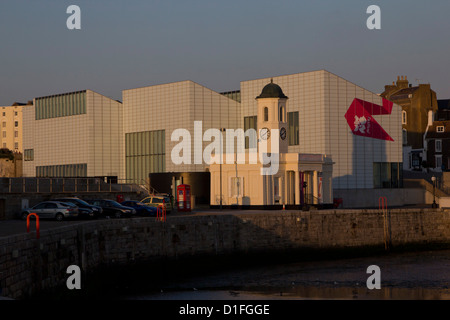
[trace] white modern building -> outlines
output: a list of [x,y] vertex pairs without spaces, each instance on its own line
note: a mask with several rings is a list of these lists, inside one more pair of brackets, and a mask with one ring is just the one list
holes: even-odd
[[[204,132],[211,128],[238,128],[240,121],[240,104],[236,101],[198,84],[192,81],[183,81],[173,83],[123,90],[123,101],[124,111],[123,124],[124,132],[122,145],[123,151],[121,179],[125,179],[131,182],[142,184],[148,179],[150,173],[158,173],[205,172],[207,167],[203,159],[203,150],[211,142],[203,141]],[[184,139],[177,137],[172,142],[172,135],[175,131],[180,129],[188,134],[183,136],[189,140],[190,149],[183,150],[190,153],[182,163],[176,165],[172,158],[172,151]],[[175,156],[179,156],[178,151]]]
[[[327,71],[322,70],[310,72],[273,77],[273,82],[279,85],[289,100],[287,107],[287,121],[289,129],[288,153],[322,154],[333,159],[333,177],[332,182],[334,198],[343,198],[343,206],[373,206],[378,205],[379,195],[403,193],[397,188],[402,188],[402,150],[401,107],[391,103],[391,114],[374,115],[368,123],[356,112],[359,122],[355,128],[354,116],[350,124],[345,115],[359,108],[353,105],[355,98],[369,103],[383,106],[386,101],[376,94]],[[270,82],[271,77],[241,82],[241,126],[246,129],[258,122],[253,120],[257,116],[258,96],[265,85]],[[374,119],[382,127],[391,139],[381,135],[382,139],[374,138],[377,134],[375,130]],[[366,135],[360,135],[363,128],[366,124]]]
[[[256,98],[271,80],[270,78],[241,81],[240,90],[221,94],[192,81],[185,81],[123,90],[123,104],[89,90],[33,99],[35,105],[23,107],[23,147],[25,155],[24,176],[104,176],[117,177],[119,181],[143,184],[149,181],[152,186],[159,185],[162,192],[173,192],[176,185],[185,182],[181,174],[196,176],[191,184],[209,186],[204,177],[210,173],[202,154],[212,141],[205,138],[209,129],[261,129],[262,117],[258,110],[258,102]],[[272,78],[289,99],[285,111],[287,153],[319,156],[332,161],[332,198],[343,198],[343,206],[377,206],[379,196],[390,195],[395,204],[401,204],[405,192],[402,188],[402,143],[401,108],[378,95],[325,70],[278,76]],[[316,179],[321,169],[304,172],[297,168],[312,185],[317,185]],[[292,185],[290,190],[298,189],[296,178],[288,175],[284,178]],[[182,140],[191,147],[180,151],[179,147]],[[285,193],[291,203],[299,196]],[[246,148],[252,148],[251,141],[245,141]],[[186,133],[181,138],[180,129]]]
[[36,98],[32,106],[23,106],[23,145],[24,150],[23,175],[27,177],[115,177],[119,175],[121,167],[122,138],[123,134],[122,122],[123,116],[122,103],[116,101],[90,90],[81,91]]

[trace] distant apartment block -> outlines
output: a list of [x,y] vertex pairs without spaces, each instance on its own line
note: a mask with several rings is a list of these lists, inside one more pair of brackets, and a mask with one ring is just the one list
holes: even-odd
[[[9,149],[9,150],[22,153],[23,151],[23,132],[22,110],[25,106],[25,104],[15,103],[11,106],[0,107],[0,124],[1,128],[0,141],[0,148]],[[31,102],[28,103],[31,105]]]

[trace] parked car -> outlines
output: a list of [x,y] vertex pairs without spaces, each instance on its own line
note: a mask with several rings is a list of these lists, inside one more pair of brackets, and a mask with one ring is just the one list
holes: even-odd
[[157,209],[156,207],[148,206],[139,201],[128,200],[120,203],[125,206],[130,207],[136,210],[136,215],[143,216],[156,216],[157,214]]
[[[91,218],[97,218],[101,216],[103,211],[101,207],[90,204],[83,200],[75,197],[66,197],[62,198],[54,199],[54,201],[58,201],[62,202],[71,203],[75,205],[80,209],[89,209],[87,210],[79,210],[81,216],[85,216]],[[93,213],[89,213],[89,210],[93,211],[91,212]]]
[[87,202],[93,205],[101,207],[103,210],[103,215],[106,216],[110,217],[119,218],[123,216],[131,217],[136,215],[136,210],[132,208],[125,206],[124,206],[117,202],[113,200],[101,199],[97,199],[93,200],[87,200]]
[[64,203],[55,201],[46,201],[38,204],[30,208],[27,208],[21,211],[21,218],[25,220],[30,213],[36,213],[40,218],[47,219],[45,218],[51,219],[55,219],[59,221],[70,218],[76,218],[78,215],[78,208],[74,207],[71,207]]
[[86,208],[82,208],[70,202],[60,202],[60,203],[73,208],[78,208],[78,218],[88,218],[90,219],[95,217],[94,212],[92,209]]
[[165,206],[166,210],[167,215],[168,214],[170,213],[172,209],[172,205],[169,197],[165,196],[162,196],[154,195],[143,199],[141,202],[146,205],[153,207],[157,207],[161,205]]

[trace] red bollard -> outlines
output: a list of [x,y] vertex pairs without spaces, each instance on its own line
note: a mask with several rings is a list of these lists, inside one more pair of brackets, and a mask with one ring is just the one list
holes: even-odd
[[27,233],[31,232],[30,231],[30,218],[31,216],[35,216],[36,220],[36,235],[38,240],[40,237],[40,233],[39,216],[35,213],[30,213],[27,217]]
[[166,210],[165,206],[161,205],[160,204],[157,208],[157,215],[156,220],[166,221]]

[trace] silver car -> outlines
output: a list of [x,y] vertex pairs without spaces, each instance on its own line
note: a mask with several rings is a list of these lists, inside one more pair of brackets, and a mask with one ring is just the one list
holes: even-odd
[[45,218],[51,219],[55,219],[59,221],[69,218],[74,218],[78,216],[78,208],[76,207],[69,206],[65,203],[54,201],[46,201],[38,204],[31,208],[27,208],[23,210],[22,209],[21,218],[25,220],[30,213],[36,213],[40,218],[47,219]]

